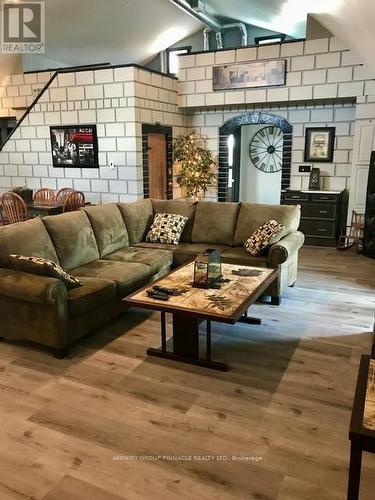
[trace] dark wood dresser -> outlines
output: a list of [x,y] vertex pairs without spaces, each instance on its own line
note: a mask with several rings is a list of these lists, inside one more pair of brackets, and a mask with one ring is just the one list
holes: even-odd
[[346,225],[348,196],[347,190],[339,191],[297,191],[287,190],[282,192],[281,201],[282,204],[297,204],[301,205],[301,220],[299,230],[305,234],[306,242],[307,245],[327,246],[336,246],[342,230],[344,230]]

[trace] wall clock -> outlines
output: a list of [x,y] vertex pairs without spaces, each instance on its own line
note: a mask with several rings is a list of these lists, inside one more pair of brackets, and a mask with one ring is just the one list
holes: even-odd
[[249,156],[255,167],[264,172],[269,173],[279,172],[282,168],[283,133],[278,127],[272,126],[267,126],[258,131],[251,140],[249,147]]

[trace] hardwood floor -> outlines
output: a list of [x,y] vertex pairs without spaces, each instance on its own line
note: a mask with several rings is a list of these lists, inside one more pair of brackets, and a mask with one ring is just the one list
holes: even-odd
[[[159,315],[135,310],[75,345],[68,360],[55,360],[47,349],[24,343],[0,342],[0,499],[91,500],[187,499],[322,500],[346,499],[349,444],[348,427],[360,353],[369,353],[375,306],[375,261],[348,251],[307,247],[302,250],[299,278],[296,287],[288,289],[280,307],[260,303],[251,308],[251,314],[262,318],[262,325],[213,325],[213,356],[229,363],[231,371],[223,373],[144,356],[146,347],[159,345]],[[373,500],[375,488],[375,456],[365,455],[362,469],[361,500]],[[199,456],[196,460],[156,460],[158,456],[184,457]],[[114,456],[139,456],[137,460],[114,459]],[[233,459],[233,457],[259,457],[258,461]]]

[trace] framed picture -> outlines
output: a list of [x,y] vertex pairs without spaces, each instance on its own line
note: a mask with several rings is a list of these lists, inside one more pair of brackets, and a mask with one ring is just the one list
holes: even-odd
[[316,128],[312,127],[310,128],[306,128],[305,147],[304,162],[333,162],[335,127]]
[[66,125],[62,126],[56,126],[50,127],[51,145],[52,149],[53,167],[99,168],[98,151],[98,145],[96,125]]
[[285,85],[286,79],[286,60],[282,59],[233,64],[213,67],[213,91],[223,90],[227,90],[243,88],[250,88]]

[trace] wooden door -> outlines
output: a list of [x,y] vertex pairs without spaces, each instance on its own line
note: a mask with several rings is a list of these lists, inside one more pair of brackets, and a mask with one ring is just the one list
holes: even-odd
[[148,163],[149,185],[149,197],[159,199],[167,199],[167,153],[166,138],[165,134],[157,133],[148,133]]

